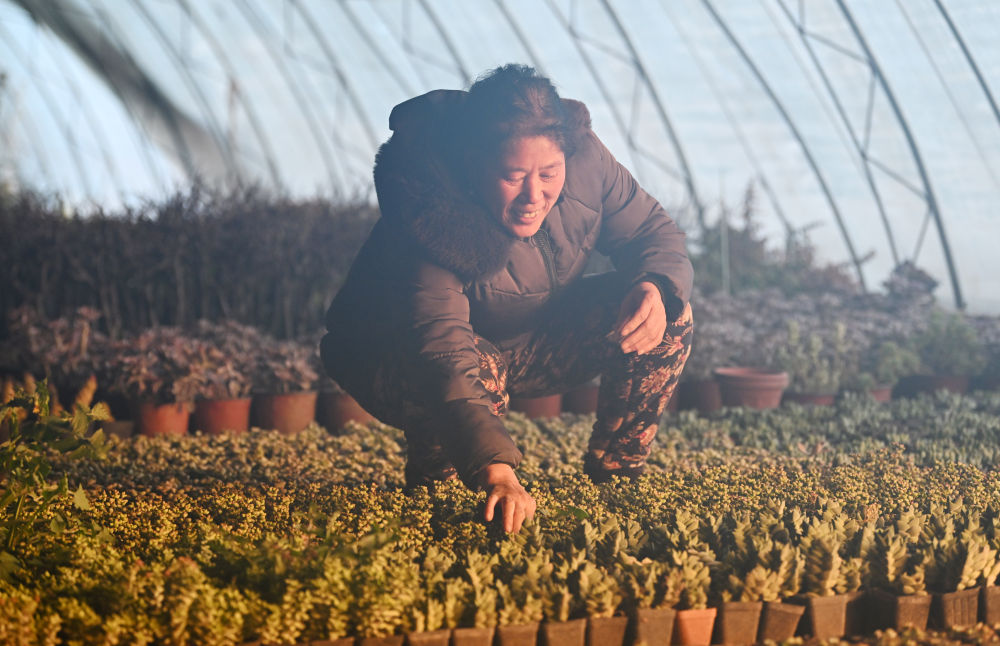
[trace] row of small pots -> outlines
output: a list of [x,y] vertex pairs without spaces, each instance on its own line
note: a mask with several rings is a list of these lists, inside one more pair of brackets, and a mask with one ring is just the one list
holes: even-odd
[[797,598],[791,602],[727,602],[716,608],[677,610],[669,608],[640,609],[631,617],[590,618],[491,628],[461,628],[375,638],[346,638],[338,640],[310,642],[314,646],[492,646],[615,646],[644,644],[648,646],[708,646],[712,644],[735,645],[789,640],[797,635],[823,640],[868,634],[889,628],[899,630],[909,626],[923,630],[929,626],[941,630],[971,626],[979,622],[993,625],[1000,622],[1000,587],[988,586],[944,594],[900,596],[877,590],[830,596]]
[[268,429],[275,429],[288,435],[301,431],[314,421],[331,431],[339,430],[349,421],[356,421],[363,424],[374,419],[346,393],[320,393],[310,391],[296,393],[265,395],[234,399],[163,403],[138,401],[129,403],[128,410],[130,420],[109,425],[119,435],[137,434],[142,435],[182,434],[199,431],[209,434],[228,432],[238,433],[247,431],[251,426]]

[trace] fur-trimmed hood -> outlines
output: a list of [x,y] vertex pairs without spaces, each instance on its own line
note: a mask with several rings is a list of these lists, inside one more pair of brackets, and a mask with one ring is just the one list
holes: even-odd
[[[505,266],[514,238],[485,208],[457,170],[459,163],[453,133],[467,95],[464,91],[436,90],[409,100],[396,106],[390,116],[391,137],[377,152],[374,171],[375,186],[383,219],[399,234],[412,241],[429,260],[451,271],[465,282],[497,272]],[[581,102],[563,99],[572,124],[574,136],[582,138],[590,127],[589,111]]]

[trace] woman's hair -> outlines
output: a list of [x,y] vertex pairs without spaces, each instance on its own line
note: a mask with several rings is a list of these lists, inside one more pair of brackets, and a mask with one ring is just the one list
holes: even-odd
[[534,68],[518,64],[508,64],[491,70],[478,78],[469,89],[459,129],[460,144],[473,158],[481,160],[494,157],[499,153],[506,142],[520,137],[545,136],[555,142],[568,159],[575,149],[572,129],[567,113],[555,88],[549,79],[538,74]]

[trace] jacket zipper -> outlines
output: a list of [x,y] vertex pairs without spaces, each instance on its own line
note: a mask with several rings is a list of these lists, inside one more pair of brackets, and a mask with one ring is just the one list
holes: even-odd
[[558,286],[558,281],[554,264],[554,258],[551,246],[550,238],[545,230],[539,229],[533,237],[542,257],[546,269],[548,274],[552,291],[556,290]]

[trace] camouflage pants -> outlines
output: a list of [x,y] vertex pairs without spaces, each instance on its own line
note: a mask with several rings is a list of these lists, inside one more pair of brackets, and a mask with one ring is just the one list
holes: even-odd
[[[585,471],[598,482],[616,474],[634,477],[642,473],[665,406],[673,392],[690,351],[693,325],[689,305],[668,325],[662,342],[654,350],[642,355],[623,353],[617,344],[609,340],[628,286],[614,273],[583,278],[561,294],[547,319],[526,339],[510,345],[495,343],[477,335],[474,340],[480,360],[480,379],[493,401],[492,412],[499,417],[506,413],[510,395],[532,397],[563,392],[601,376],[596,419],[585,459]],[[434,430],[435,419],[419,397],[419,376],[408,374],[407,366],[395,362],[381,367],[376,376],[373,391],[361,402],[376,418],[405,430],[408,445],[407,484],[423,484],[457,477],[456,469],[447,458]]]

